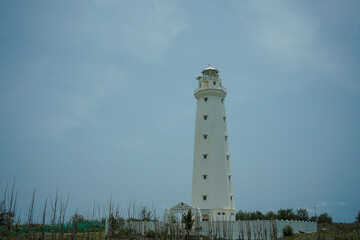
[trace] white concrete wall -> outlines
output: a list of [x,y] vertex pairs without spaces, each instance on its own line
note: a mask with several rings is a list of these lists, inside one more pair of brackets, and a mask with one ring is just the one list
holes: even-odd
[[285,225],[289,225],[293,227],[295,233],[303,232],[308,233],[317,232],[317,222],[294,221],[274,220],[253,220],[251,221],[232,221],[228,222],[224,221],[212,222],[201,222],[200,224],[201,228],[200,235],[206,236],[210,236],[219,238],[234,239],[276,239],[283,236],[282,230]]
[[[283,236],[282,230],[285,225],[289,225],[293,227],[295,233],[303,232],[306,233],[310,233],[317,232],[317,222],[296,221],[274,220],[252,220],[250,221],[222,221],[204,222],[200,222],[200,229],[198,234],[204,236],[228,239],[242,239],[246,240],[255,239],[269,239],[267,240],[277,239]],[[126,226],[140,233],[144,234],[151,230],[159,232],[163,231],[169,225],[162,222],[138,222],[126,223]],[[178,229],[185,229],[182,223],[175,223]],[[191,234],[196,234],[195,228]]]

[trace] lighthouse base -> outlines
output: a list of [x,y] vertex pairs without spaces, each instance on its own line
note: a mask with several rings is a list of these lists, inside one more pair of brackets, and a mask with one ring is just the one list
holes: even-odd
[[235,209],[200,209],[201,215],[201,221],[235,221]]

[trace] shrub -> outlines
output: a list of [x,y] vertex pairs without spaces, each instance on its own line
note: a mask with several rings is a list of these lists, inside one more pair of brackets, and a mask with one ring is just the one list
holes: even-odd
[[146,233],[146,237],[149,238],[155,238],[156,236],[155,231],[151,230],[150,230]]
[[332,218],[326,213],[321,214],[318,218],[318,223],[332,223]]
[[283,235],[286,236],[293,236],[293,230],[292,226],[288,225],[285,225],[283,229]]
[[355,219],[355,223],[360,223],[360,209]]

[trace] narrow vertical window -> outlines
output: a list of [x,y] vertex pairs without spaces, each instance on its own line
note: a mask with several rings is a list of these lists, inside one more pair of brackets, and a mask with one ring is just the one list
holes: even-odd
[[207,159],[208,154],[203,154],[203,159]]
[[207,195],[204,195],[202,196],[204,201],[208,200],[207,199]]
[[213,84],[216,85],[216,82],[214,80]]
[[208,116],[209,115],[203,115],[204,120],[207,120]]
[[228,136],[225,136],[225,141],[229,140],[228,139]]
[[228,175],[228,179],[231,180],[231,175]]
[[206,180],[207,178],[207,174],[203,174],[203,179]]
[[226,120],[226,116],[223,117],[224,123]]
[[203,134],[203,138],[206,139],[207,139],[208,134],[207,136],[207,134]]
[[221,99],[221,102],[224,103],[224,99]]
[[227,160],[229,160],[230,156],[231,155],[226,155]]
[[231,194],[230,198],[231,202],[233,200],[233,196]]
[[208,101],[208,97],[204,97],[204,101],[207,102]]

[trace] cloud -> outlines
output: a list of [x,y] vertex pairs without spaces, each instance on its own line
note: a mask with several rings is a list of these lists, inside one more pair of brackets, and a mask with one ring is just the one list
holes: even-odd
[[[311,74],[318,74],[328,81],[332,81],[346,89],[353,91],[360,91],[360,84],[358,80],[358,73],[357,69],[353,68],[354,62],[352,55],[353,51],[346,53],[344,49],[332,44],[327,38],[335,38],[334,32],[336,28],[329,27],[324,19],[325,13],[320,13],[316,15],[305,12],[300,4],[290,1],[265,2],[263,1],[250,1],[250,10],[251,14],[243,22],[247,33],[255,44],[255,48],[260,56],[265,59],[270,60],[283,68],[305,72],[311,72]],[[302,81],[306,81],[305,77]]]
[[183,11],[175,3],[168,1],[126,1],[128,2],[106,0],[108,1],[96,1],[97,6],[106,11],[111,11],[111,9],[116,9],[119,15],[115,18],[110,18],[100,19],[96,27],[99,31],[103,47],[109,50],[122,51],[128,52],[146,61],[152,61],[160,59],[166,52],[169,47],[172,40],[188,27]]
[[316,207],[326,207],[330,205],[328,202],[324,201],[317,201],[316,203]]
[[256,42],[259,49],[272,58],[281,61],[290,61],[294,63],[298,61],[303,61],[308,60],[309,57],[313,57],[312,46],[317,39],[317,24],[315,20],[308,17],[302,16],[300,12],[295,10],[292,4],[284,1],[273,3],[275,2],[251,1],[250,7],[254,14],[250,19],[248,28],[250,32],[252,39]]
[[340,201],[337,203],[341,206],[346,206],[348,204],[342,201]]
[[79,94],[67,96],[73,104],[72,113],[73,115],[82,119],[91,119],[90,114],[92,111],[100,107],[102,103],[104,97],[115,93],[120,89],[122,85],[126,83],[127,79],[126,74],[114,65],[109,65],[90,73],[88,78],[86,78],[86,83],[82,85],[87,88],[84,94]]

